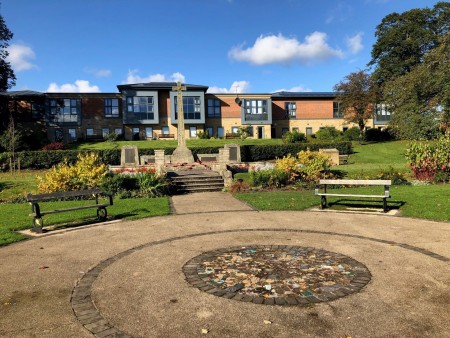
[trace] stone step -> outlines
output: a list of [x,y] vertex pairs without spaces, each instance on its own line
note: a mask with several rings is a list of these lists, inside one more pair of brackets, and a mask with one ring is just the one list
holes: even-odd
[[172,175],[170,178],[174,188],[174,192],[179,194],[184,193],[204,192],[211,191],[221,191],[224,187],[224,180],[220,175],[211,173],[206,174],[198,173],[194,173],[190,174],[185,174],[176,176]]

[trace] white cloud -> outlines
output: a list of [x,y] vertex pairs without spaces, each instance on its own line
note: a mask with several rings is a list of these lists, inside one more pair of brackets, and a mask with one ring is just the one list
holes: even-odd
[[273,92],[279,92],[311,92],[313,91],[309,88],[299,85],[300,86],[295,86],[289,89],[279,89]]
[[215,86],[209,87],[207,92],[210,93],[243,93],[247,92],[250,87],[250,83],[247,81],[234,81],[229,89]]
[[129,70],[128,72],[127,79],[122,83],[125,84],[141,83],[152,82],[176,82],[181,81],[179,82],[185,83],[185,76],[179,72],[174,73],[168,77],[167,78],[165,74],[156,73],[158,74],[152,74],[146,77],[142,77],[138,75],[138,71],[139,70],[135,69],[133,70]]
[[294,38],[287,38],[280,34],[278,36],[272,35],[265,36],[261,35],[255,42],[253,46],[243,50],[241,45],[233,48],[229,51],[229,58],[239,61],[246,61],[258,65],[277,63],[288,64],[297,61],[305,64],[336,57],[342,57],[344,53],[340,50],[331,48],[326,42],[327,37],[326,33],[320,32],[315,32],[305,37],[305,42],[300,42]]
[[7,60],[11,65],[14,70],[18,72],[27,70],[38,67],[30,62],[35,59],[36,55],[32,48],[22,43],[17,44],[13,44],[9,46],[7,50],[9,54]]
[[55,83],[54,82],[50,84],[47,90],[47,92],[68,92],[72,93],[83,92],[100,92],[100,88],[97,86],[91,86],[87,80],[76,80],[74,84],[66,83],[68,84],[63,84],[60,86]]
[[352,54],[356,54],[357,53],[363,49],[362,38],[363,34],[362,32],[358,32],[357,34],[352,37],[348,37],[346,40],[346,43],[349,49]]

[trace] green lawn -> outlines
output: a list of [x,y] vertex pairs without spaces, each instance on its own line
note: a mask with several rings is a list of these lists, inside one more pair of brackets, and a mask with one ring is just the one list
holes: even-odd
[[[178,145],[176,140],[143,140],[139,141],[118,141],[114,144],[113,142],[108,142],[76,143],[68,145],[68,148],[82,150],[94,150],[111,149],[115,146],[121,147],[125,145],[136,145],[140,149],[155,149],[174,148]],[[226,144],[234,143],[242,145],[267,144],[267,145],[282,144],[282,139],[247,139],[243,140],[239,139],[187,139],[186,142],[188,147],[220,147]]]
[[12,175],[8,172],[0,173],[0,202],[7,201],[17,197],[24,196],[29,193],[35,193],[37,190],[37,186],[36,175],[42,175],[46,171],[34,170],[22,170],[20,174],[16,173]]
[[[391,199],[388,199],[388,207],[394,209],[399,209],[402,216],[427,219],[439,221],[450,221],[450,184],[440,185],[410,186],[405,185],[395,186],[391,186]],[[316,207],[320,206],[320,198],[314,195],[314,190],[301,190],[297,191],[280,191],[241,193],[234,194],[237,198],[248,203],[259,210],[304,210],[312,207]],[[379,209],[383,207],[381,199],[375,200],[346,200],[340,197],[329,197],[328,200],[331,209],[343,209],[347,207],[362,206],[372,206]],[[383,194],[382,187],[361,187],[359,188],[349,188],[338,190],[343,193]]]
[[348,164],[335,167],[335,168],[343,171],[349,176],[358,175],[362,177],[366,175],[374,174],[390,167],[403,172],[409,171],[405,156],[405,152],[408,145],[408,141],[395,141],[389,142],[363,144],[356,142],[353,143],[353,149],[354,153],[349,156],[349,162]]
[[[146,198],[124,199],[118,199],[114,201],[114,205],[107,208],[108,214],[108,219],[127,219],[129,220],[157,216],[166,215],[170,213],[169,199],[166,197],[152,199]],[[27,203],[18,203],[16,204],[0,204],[0,214],[2,215],[0,219],[0,246],[8,244],[25,239],[26,237],[14,231],[31,228],[32,224],[32,217],[28,216],[31,211],[31,206]],[[44,226],[57,225],[59,228],[72,227],[96,222],[96,208],[87,209],[48,215],[43,217]],[[41,211],[84,205],[93,203],[93,201],[85,201],[74,201],[54,202],[40,203]]]

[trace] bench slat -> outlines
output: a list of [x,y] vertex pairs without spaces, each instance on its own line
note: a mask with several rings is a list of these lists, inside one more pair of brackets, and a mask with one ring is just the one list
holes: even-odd
[[347,194],[342,194],[324,193],[316,193],[317,196],[330,196],[345,197],[349,197],[368,198],[387,198],[391,196],[379,195],[365,195]]
[[[75,207],[62,209],[58,209],[50,211],[41,212],[40,215],[42,216],[50,214],[59,213],[68,211],[83,210],[81,209],[97,208],[106,207],[110,205],[111,204],[92,204],[94,205],[90,205]],[[34,217],[36,216],[36,213],[32,213],[28,215]]]
[[390,180],[359,180],[339,179],[336,180],[332,179],[322,179],[318,181],[320,185],[321,184],[346,185],[392,185],[392,181]]
[[61,198],[66,198],[83,196],[99,194],[104,194],[104,192],[100,189],[89,189],[85,190],[75,191],[64,192],[60,192],[41,194],[35,194],[37,195],[29,194],[27,196],[27,201],[30,202],[36,202],[49,200]]

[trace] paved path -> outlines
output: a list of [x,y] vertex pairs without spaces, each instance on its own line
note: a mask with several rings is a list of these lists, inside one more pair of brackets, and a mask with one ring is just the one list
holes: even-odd
[[[240,337],[428,337],[450,337],[448,322],[450,315],[450,224],[380,215],[346,214],[316,211],[304,212],[257,212],[225,193],[204,193],[173,198],[172,206],[177,214],[134,221],[116,222],[60,232],[0,248],[0,337],[92,337],[94,332],[96,336],[171,337]],[[203,252],[221,248],[246,245],[289,245],[315,247],[349,256],[367,266],[372,276],[371,281],[358,293],[329,302],[292,307],[260,305],[222,298],[203,292],[187,283],[181,267],[188,261]],[[195,213],[191,211],[206,209],[210,212]]]

